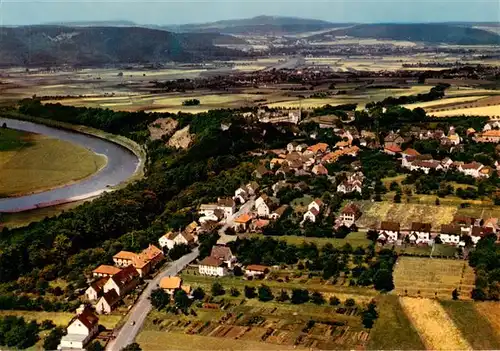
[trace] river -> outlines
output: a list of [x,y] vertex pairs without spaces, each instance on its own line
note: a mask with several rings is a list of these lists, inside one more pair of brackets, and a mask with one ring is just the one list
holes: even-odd
[[111,186],[115,186],[129,179],[136,171],[140,161],[138,157],[131,151],[119,145],[104,139],[81,133],[51,127],[26,121],[0,118],[0,126],[6,123],[8,128],[41,134],[80,145],[96,153],[107,156],[107,165],[98,172],[85,179],[66,186],[43,192],[24,196],[8,198],[0,198],[0,212],[15,212],[79,200],[95,196],[105,191]]

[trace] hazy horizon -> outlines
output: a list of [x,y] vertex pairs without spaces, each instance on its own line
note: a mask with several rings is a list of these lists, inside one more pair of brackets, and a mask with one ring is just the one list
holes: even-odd
[[283,0],[269,2],[241,0],[189,1],[154,1],[140,2],[131,0],[119,1],[85,1],[73,0],[63,2],[44,0],[33,1],[21,0],[0,0],[0,25],[24,25],[68,22],[105,21],[130,21],[140,25],[174,25],[190,23],[200,23],[224,20],[249,18],[261,15],[308,18],[340,23],[352,22],[365,23],[399,23],[456,22],[498,22],[500,17],[500,2],[488,0],[477,1],[423,0],[391,0],[382,2],[373,0],[331,0],[290,2]]

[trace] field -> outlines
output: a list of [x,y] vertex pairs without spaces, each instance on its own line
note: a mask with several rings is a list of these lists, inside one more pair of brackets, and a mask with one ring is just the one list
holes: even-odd
[[441,301],[441,304],[444,308],[454,323],[461,332],[464,337],[475,350],[496,350],[500,349],[500,334],[492,326],[488,320],[478,311],[478,307],[485,303],[475,302],[451,301]]
[[418,333],[403,310],[398,297],[391,295],[382,295],[376,298],[379,313],[379,317],[372,330],[368,345],[368,349],[373,350],[420,350],[425,349],[424,345]]
[[450,223],[457,210],[455,207],[441,205],[441,206],[417,204],[405,203],[379,202],[361,201],[357,203],[361,210],[362,215],[357,222],[357,226],[369,228],[376,226],[382,221],[392,221],[401,223],[401,228],[409,228],[413,222],[417,217],[419,221],[432,223],[434,230],[438,230],[441,224],[445,224]]
[[454,324],[444,309],[438,301],[430,299],[424,299],[408,297],[402,297],[400,300],[405,312],[419,333],[427,349],[438,350],[467,350],[471,348],[458,329]]
[[309,303],[301,305],[294,305],[290,303],[262,302],[255,299],[244,299],[240,297],[226,297],[208,298],[194,306],[195,313],[189,316],[177,316],[163,312],[153,311],[148,317],[141,333],[137,339],[142,348],[147,350],[160,349],[199,349],[203,350],[220,349],[287,349],[298,348],[333,349],[364,348],[371,332],[361,325],[360,313],[363,305],[351,307],[323,305],[319,306]]
[[[48,312],[26,311],[18,311],[4,310],[0,312],[0,316],[15,315],[13,316],[23,317],[27,320],[35,319],[39,323],[45,320],[49,320],[53,321],[55,325],[62,326],[67,326],[70,320],[74,317],[74,313],[66,312]],[[108,329],[112,329],[117,325],[121,318],[121,316],[117,315],[99,315],[99,323]]]
[[480,116],[487,116],[491,117],[500,118],[500,105],[493,106],[488,106],[468,108],[464,108],[442,111],[429,113],[432,115],[438,117],[459,116],[463,115]]
[[494,329],[498,337],[500,337],[500,304],[497,302],[483,302],[481,303],[475,303],[475,307],[479,312],[482,315],[486,318]]
[[459,290],[461,299],[471,299],[470,293],[474,287],[475,275],[473,269],[469,266],[467,261],[462,260],[409,257],[404,256],[399,258],[395,266],[394,273],[395,292],[401,296],[418,296],[432,298],[436,297],[448,300],[452,298],[452,292],[455,288]]
[[98,155],[80,146],[64,141],[47,137],[42,135],[9,130],[0,130],[0,136],[2,140],[0,144],[0,196],[13,196],[42,191],[85,178],[96,172],[107,164],[104,156]]
[[279,240],[283,240],[290,244],[299,245],[304,242],[311,243],[315,243],[319,247],[329,243],[338,248],[346,244],[350,244],[354,248],[359,247],[357,246],[365,247],[369,246],[372,242],[366,238],[366,232],[354,232],[347,235],[345,239],[331,238],[318,238],[312,237],[290,236],[280,236],[274,237]]

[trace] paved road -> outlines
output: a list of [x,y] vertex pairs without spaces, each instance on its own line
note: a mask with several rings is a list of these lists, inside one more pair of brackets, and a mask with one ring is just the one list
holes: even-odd
[[233,216],[228,218],[223,226],[219,229],[219,233],[220,237],[217,243],[220,244],[225,244],[232,241],[236,240],[237,236],[235,235],[226,235],[225,232],[228,227],[232,227],[234,223],[234,219],[238,218],[242,214],[250,212],[254,205],[255,201],[255,197],[251,197],[245,204],[243,204],[240,208]]
[[[130,312],[126,322],[118,333],[116,338],[107,345],[106,350],[113,351],[118,351],[129,344],[133,342],[136,336],[139,332],[143,324],[145,319],[152,307],[149,298],[152,291],[157,288],[157,287],[162,277],[175,275],[200,255],[197,247],[189,254],[184,256],[170,264],[151,281],[149,283]],[[135,321],[135,325],[131,325],[131,321]]]

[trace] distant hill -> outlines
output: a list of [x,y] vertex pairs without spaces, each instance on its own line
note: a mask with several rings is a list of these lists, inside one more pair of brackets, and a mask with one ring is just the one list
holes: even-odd
[[125,27],[133,27],[138,26],[133,21],[121,20],[113,20],[115,21],[109,20],[111,21],[85,21],[63,22],[54,22],[44,23],[43,25],[57,26],[80,27],[120,27],[118,26]]
[[213,33],[217,32],[229,34],[289,34],[316,31],[331,28],[342,27],[347,24],[340,25],[320,20],[288,17],[262,16],[259,16],[247,19],[227,20],[201,24],[187,24],[174,27],[181,32],[206,32]]
[[217,34],[203,33],[173,33],[162,30],[132,27],[74,27],[52,26],[26,26],[12,28],[0,27],[0,66],[34,66],[41,65],[45,66],[65,64],[87,66],[122,63],[160,63],[168,61],[191,62],[196,62],[209,59],[240,57],[246,55],[241,52],[220,47],[213,44],[232,44],[245,43],[241,39]]
[[448,24],[437,23],[435,24],[366,24],[358,25],[348,28],[334,30],[324,33],[312,36],[307,38],[314,40],[324,40],[331,36],[347,36],[361,38],[369,38],[395,40],[402,40],[419,42],[452,44],[463,45],[489,45],[500,44],[500,36],[494,33],[480,29],[468,27],[464,25]]

